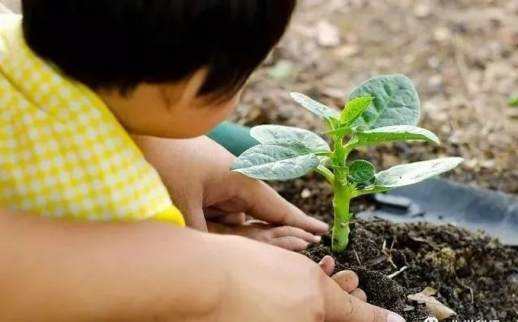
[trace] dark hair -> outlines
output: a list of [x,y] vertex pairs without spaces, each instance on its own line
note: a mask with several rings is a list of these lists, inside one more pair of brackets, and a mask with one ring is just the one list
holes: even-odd
[[208,67],[210,72],[199,94],[226,96],[234,95],[243,85],[253,71],[257,68],[284,33],[296,4],[296,0],[68,0],[22,0],[23,28],[27,43],[34,52],[55,65],[67,75],[95,89],[103,88],[117,89],[123,92],[130,90],[140,83],[164,83],[180,80],[202,67]]

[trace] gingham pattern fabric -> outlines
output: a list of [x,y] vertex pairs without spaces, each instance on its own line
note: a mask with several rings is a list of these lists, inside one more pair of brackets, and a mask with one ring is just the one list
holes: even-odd
[[88,88],[61,75],[56,69],[34,55],[24,41],[21,28],[21,17],[13,15],[0,15],[0,207],[39,214],[44,216],[97,221],[134,221],[156,218],[184,226],[183,216],[173,205],[166,189],[155,170],[146,162],[142,154],[125,131],[102,101]]

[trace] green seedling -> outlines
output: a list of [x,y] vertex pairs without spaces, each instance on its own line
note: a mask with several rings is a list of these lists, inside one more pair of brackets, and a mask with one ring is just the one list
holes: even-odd
[[251,134],[260,144],[244,152],[236,161],[232,169],[247,176],[261,180],[284,181],[301,177],[312,171],[319,173],[331,184],[334,192],[334,221],[332,229],[332,251],[337,252],[345,251],[349,242],[350,222],[353,216],[350,211],[350,200],[364,195],[385,192],[394,188],[414,184],[453,169],[462,162],[462,158],[445,158],[401,165],[377,173],[374,165],[366,160],[349,160],[350,153],[357,148],[398,141],[424,141],[439,145],[439,138],[430,131],[416,126],[420,117],[420,101],[415,87],[407,77],[402,75],[386,75],[373,78],[351,92],[344,109],[340,112],[299,93],[291,93],[292,97],[297,103],[325,121],[327,129],[323,134],[329,139],[330,144],[320,136],[308,130],[291,127],[272,125],[263,125],[252,128]]

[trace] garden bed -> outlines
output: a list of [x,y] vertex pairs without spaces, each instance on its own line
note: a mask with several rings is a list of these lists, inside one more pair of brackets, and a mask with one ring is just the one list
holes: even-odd
[[[281,124],[321,131],[320,121],[307,113],[303,113],[289,97],[289,91],[298,91],[339,108],[352,86],[376,74],[404,73],[416,82],[423,104],[422,126],[437,133],[443,142],[443,146],[401,143],[363,150],[351,157],[368,159],[379,169],[385,169],[397,164],[429,159],[448,155],[465,157],[466,163],[446,176],[457,182],[514,194],[518,193],[517,110],[508,106],[507,101],[518,87],[518,74],[512,73],[518,66],[518,26],[515,19],[518,9],[515,1],[456,0],[448,1],[420,0],[413,1],[335,0],[302,0],[289,32],[280,45],[251,81],[234,120],[244,125]],[[351,244],[344,254],[337,256],[340,268],[352,268],[358,272],[371,303],[395,310],[411,321],[423,321],[428,315],[423,306],[407,299],[407,295],[417,293],[428,287],[437,289],[437,299],[457,312],[459,320],[485,320],[518,321],[518,249],[504,246],[486,236],[451,226],[424,224],[394,224],[381,221],[356,221],[352,229]],[[332,221],[331,190],[328,184],[314,176],[274,185],[281,194],[309,214],[328,222]],[[305,253],[316,261],[329,252],[329,239]],[[353,201],[353,211],[357,213],[371,206],[366,200]],[[403,272],[391,279],[387,276],[407,267]]]
[[[334,255],[339,264],[337,269],[354,269],[361,277],[361,286],[368,294],[369,302],[398,312],[409,321],[423,321],[429,314],[423,305],[408,299],[408,295],[418,293],[427,287],[437,290],[436,298],[459,314],[455,318],[462,320],[478,319],[508,321],[516,321],[518,317],[518,249],[505,246],[481,233],[474,233],[449,225],[435,225],[423,223],[409,224],[394,224],[383,220],[365,221],[358,220],[353,223],[350,246],[344,254]],[[308,213],[328,222],[332,220],[331,198],[332,194],[327,184],[314,177],[289,183],[276,184],[277,190],[285,197],[292,201]],[[304,253],[316,262],[326,255],[330,255],[329,238],[325,238],[323,243],[308,250]],[[370,206],[368,202],[364,200],[356,203],[355,211],[359,211]],[[405,267],[404,271],[392,278],[387,277]]]

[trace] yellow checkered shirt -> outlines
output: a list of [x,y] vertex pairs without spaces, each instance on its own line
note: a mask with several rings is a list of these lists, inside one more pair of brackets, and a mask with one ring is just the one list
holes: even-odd
[[98,96],[86,87],[65,77],[55,68],[37,57],[25,43],[21,26],[21,17],[14,15],[0,15],[0,208],[37,214],[50,217],[97,221],[136,221],[154,218],[184,226],[183,216],[172,203],[167,190],[156,172],[146,161],[141,152]]

